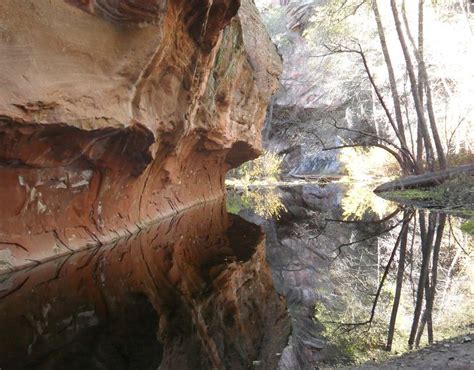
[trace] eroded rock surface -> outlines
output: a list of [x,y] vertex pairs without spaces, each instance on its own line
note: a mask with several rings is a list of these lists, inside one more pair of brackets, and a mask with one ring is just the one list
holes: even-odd
[[114,244],[72,254],[42,264],[36,267],[3,275],[0,284],[0,367],[7,369],[25,368],[46,369],[243,369],[254,368],[254,361],[260,369],[275,369],[288,338],[290,327],[285,301],[275,292],[266,260],[263,233],[261,228],[225,211],[223,200],[195,207]]
[[5,0],[0,3],[0,181],[0,243],[1,269],[11,269],[89,246],[104,244],[136,232],[147,223],[222,195],[225,170],[257,156],[261,148],[260,131],[268,99],[275,87],[280,70],[280,59],[263,29],[253,2],[233,0],[80,0]]

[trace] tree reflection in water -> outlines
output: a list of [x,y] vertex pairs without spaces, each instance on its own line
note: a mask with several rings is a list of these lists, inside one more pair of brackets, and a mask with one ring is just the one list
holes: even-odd
[[[344,275],[352,277],[353,299],[365,294],[369,298],[357,303],[353,302],[340,312],[337,320],[329,320],[325,322],[334,331],[339,331],[344,335],[356,330],[366,333],[372,329],[377,339],[372,345],[381,346],[381,336],[386,335],[384,346],[389,352],[394,345],[394,337],[398,335],[397,350],[403,350],[403,342],[408,343],[408,348],[419,347],[423,335],[427,335],[427,342],[431,344],[435,338],[435,326],[438,330],[438,339],[449,336],[454,327],[472,324],[474,317],[472,307],[472,287],[468,284],[462,286],[462,281],[472,275],[471,260],[472,240],[466,235],[461,235],[459,228],[452,228],[456,221],[441,213],[401,209],[391,217],[397,228],[390,227],[390,235],[377,234],[378,240],[377,256],[371,256],[377,259],[377,272],[375,282],[370,281],[372,277],[361,274],[361,265],[348,264],[346,260],[339,265],[346,271]],[[446,297],[451,300],[457,301],[455,306],[446,307]],[[350,245],[356,245],[365,240],[352,241]],[[371,309],[367,317],[367,305],[370,301]],[[383,330],[388,322],[388,330]],[[338,298],[346,299],[341,294]],[[457,238],[463,238],[461,243]],[[342,258],[339,253],[336,258]],[[348,243],[337,248],[345,247]]]
[[285,211],[285,207],[282,202],[277,188],[273,186],[257,187],[250,188],[246,186],[235,190],[234,194],[230,194],[227,204],[231,212],[237,213],[244,208],[250,208],[254,210],[256,214],[264,218],[273,218],[278,219],[283,211]]
[[[473,239],[460,230],[460,219],[440,213],[404,208],[381,200],[365,188],[345,189],[333,183],[326,187],[315,185],[279,188],[285,210],[279,220],[261,221],[267,231],[267,254],[277,288],[289,301],[290,315],[293,315],[294,342],[302,347],[295,356],[300,365],[311,361],[344,362],[362,361],[390,351],[397,353],[437,340],[466,333],[474,321],[473,296],[474,271],[472,263]],[[328,342],[315,355],[306,356],[309,330],[315,339],[324,339]],[[313,306],[314,330],[310,330],[300,307]],[[256,222],[250,211],[244,210],[239,213]],[[305,321],[305,330],[294,330],[299,321]]]

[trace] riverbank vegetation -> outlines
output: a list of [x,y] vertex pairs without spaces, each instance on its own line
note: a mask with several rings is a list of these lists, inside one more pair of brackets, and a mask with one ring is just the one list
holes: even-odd
[[262,185],[275,183],[279,179],[281,172],[282,158],[274,153],[265,150],[262,155],[255,160],[246,162],[239,167],[230,171],[227,175],[227,183],[231,185],[242,186],[246,186],[250,184]]
[[[367,1],[350,0],[306,1],[291,1],[280,2],[261,0],[257,1],[268,29],[284,58],[285,63],[295,62],[295,58],[307,57],[300,61],[304,69],[299,71],[292,66],[286,66],[282,79],[285,95],[280,101],[295,100],[294,93],[300,84],[304,92],[301,97],[303,106],[320,107],[326,111],[327,120],[317,122],[313,129],[319,139],[323,151],[333,151],[348,148],[380,148],[396,159],[401,175],[418,174],[474,161],[474,107],[472,103],[474,96],[474,73],[471,66],[474,50],[473,34],[474,20],[472,10],[467,1],[450,0],[432,1],[379,0]],[[325,139],[322,131],[338,129],[340,140],[336,146],[330,137]],[[345,111],[344,119],[333,114],[338,108]]]
[[232,190],[227,196],[227,205],[229,212],[238,214],[240,210],[247,208],[252,209],[260,216],[266,218],[278,218],[285,209],[276,189],[277,184],[281,175],[282,158],[271,152],[265,151],[262,156],[252,161],[247,162],[227,174],[226,185],[228,189]]
[[472,128],[474,123],[472,118],[473,74],[468,61],[472,56],[472,20],[465,5],[461,2],[457,6],[450,1],[427,2],[422,0],[416,1],[346,1],[332,0],[316,10],[305,36],[319,53],[314,57],[322,61],[327,60],[344,78],[334,84],[346,83],[345,98],[351,101],[348,110],[346,126],[340,125],[340,129],[358,134],[358,138],[343,146],[374,146],[382,148],[395,157],[404,174],[420,173],[445,168],[452,164],[447,161],[456,154],[472,154]]
[[437,186],[426,188],[401,190],[383,193],[381,195],[386,198],[410,205],[410,204],[428,208],[441,208],[445,211],[449,211],[456,213],[462,217],[474,217],[474,183],[471,177],[460,177],[443,183]]

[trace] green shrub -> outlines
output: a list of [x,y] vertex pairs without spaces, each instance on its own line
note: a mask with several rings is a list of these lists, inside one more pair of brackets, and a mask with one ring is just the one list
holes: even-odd
[[474,236],[474,220],[469,220],[461,225],[461,230],[466,233],[470,235]]
[[238,168],[232,171],[230,171],[228,177],[238,179],[245,183],[251,183],[257,181],[275,182],[282,172],[282,159],[277,154],[265,151],[263,155],[256,159],[245,163]]

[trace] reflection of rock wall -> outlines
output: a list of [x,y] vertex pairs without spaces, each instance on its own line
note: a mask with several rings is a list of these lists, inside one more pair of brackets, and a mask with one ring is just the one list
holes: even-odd
[[[220,201],[195,208],[109,246],[85,251],[42,264],[28,271],[23,270],[5,277],[0,286],[0,367],[10,369],[34,364],[38,368],[68,368],[76,363],[83,368],[121,368],[128,362],[144,368],[183,369],[217,368],[236,369],[250,368],[253,361],[262,361],[263,368],[274,369],[278,360],[277,354],[285,346],[289,332],[285,302],[274,291],[270,274],[265,259],[262,229],[235,216],[228,216]],[[153,332],[158,332],[159,343],[154,339]]]
[[[334,297],[343,290],[347,281],[348,272],[354,272],[348,268],[341,268],[341,266],[355,266],[354,269],[365,270],[357,262],[368,267],[367,271],[377,277],[377,264],[367,259],[377,252],[377,239],[369,236],[378,235],[387,223],[342,223],[328,220],[342,220],[343,216],[342,200],[347,189],[341,184],[331,183],[326,185],[307,184],[298,186],[290,186],[278,188],[283,203],[287,211],[282,213],[278,220],[265,220],[255,215],[252,211],[244,210],[239,213],[242,217],[265,227],[267,258],[276,290],[286,298],[292,329],[288,345],[282,353],[278,369],[306,369],[314,367],[319,361],[332,361],[331,344],[326,341],[323,324],[319,322],[315,306],[320,303],[331,307],[337,303]],[[341,247],[341,255],[338,256],[338,247],[345,243],[350,243],[356,240],[363,240],[363,242],[352,246]],[[377,215],[372,215],[373,219],[378,220]]]
[[232,0],[207,1],[159,0],[85,0],[26,0],[22,2],[6,0],[0,3],[0,82],[0,202],[2,209],[0,220],[0,246],[3,265],[15,267],[90,245],[99,245],[138,230],[143,224],[221,195],[223,191],[223,175],[228,168],[256,156],[260,149],[259,133],[268,99],[274,88],[280,69],[280,61],[266,34],[261,32],[258,15],[252,2]]

